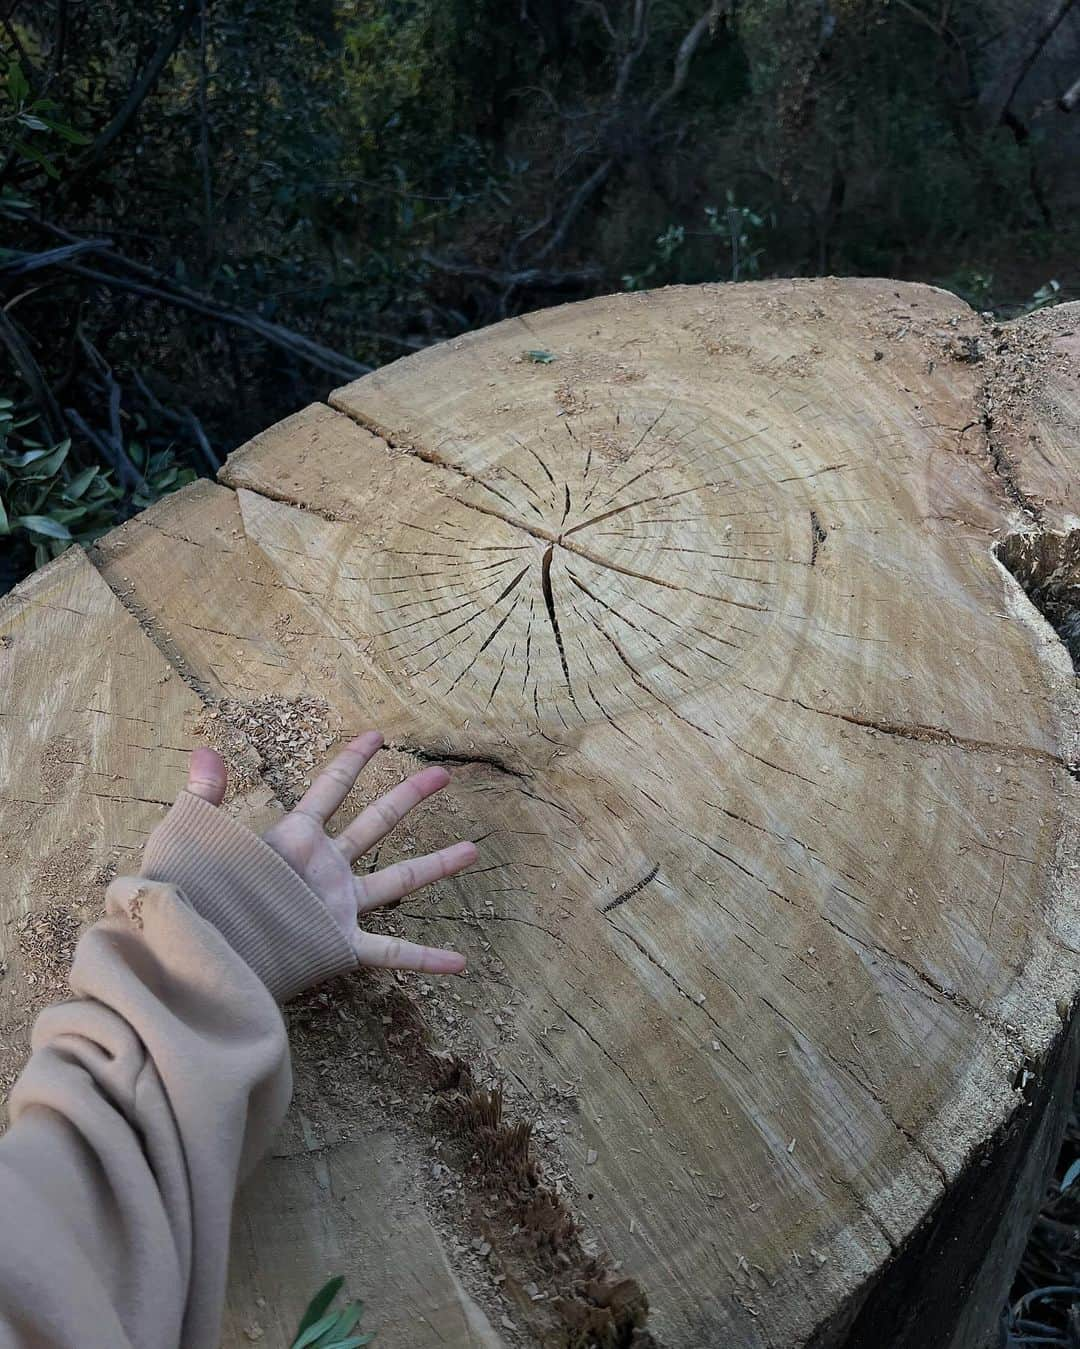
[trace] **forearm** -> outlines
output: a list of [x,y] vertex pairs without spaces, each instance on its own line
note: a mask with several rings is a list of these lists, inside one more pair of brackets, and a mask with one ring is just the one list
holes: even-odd
[[186,791],[146,844],[142,878],[121,878],[108,887],[106,917],[79,942],[71,975],[72,1000],[44,1012],[34,1029],[32,1060],[11,1095],[11,1127],[0,1143],[0,1210],[4,1221],[0,1265],[0,1349],[212,1349],[218,1338],[225,1287],[231,1211],[237,1182],[267,1146],[287,1107],[290,1081],[285,1032],[276,1002],[361,963],[457,974],[465,965],[460,955],[361,930],[356,917],[472,864],[476,847],[466,841],[358,878],[351,865],[416,805],[448,783],[446,770],[428,766],[370,804],[333,839],[324,827],[383,740],[375,731],[351,739],[293,810],[259,839],[217,808],[225,793],[225,763],[211,750],[194,751]]
[[216,1344],[224,1284],[231,1205],[238,1177],[263,1150],[287,1107],[290,1085],[286,1040],[280,1013],[267,990],[211,926],[199,918],[168,885],[119,883],[136,899],[136,922],[110,894],[110,915],[83,937],[70,977],[74,1000],[46,1010],[34,1028],[32,1060],[11,1095],[12,1126],[0,1142],[0,1211],[5,1214],[5,1254],[0,1270],[0,1335],[17,1344],[148,1349]]
[[217,1343],[224,1294],[231,1210],[237,1182],[267,1147],[289,1103],[290,1077],[285,1030],[275,1000],[336,969],[352,967],[355,958],[316,896],[266,845],[231,820],[186,793],[149,844],[144,865],[154,878],[118,878],[108,891],[106,916],[80,941],[71,973],[72,1000],[45,1010],[34,1028],[32,1058],[10,1097],[12,1126],[0,1142],[0,1211],[4,1216],[3,1258],[0,1262],[0,1344],[65,1349],[207,1349]]

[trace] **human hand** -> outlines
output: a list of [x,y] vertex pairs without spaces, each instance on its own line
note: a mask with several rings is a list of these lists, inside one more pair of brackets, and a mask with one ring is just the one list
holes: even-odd
[[[262,835],[263,840],[317,893],[346,936],[362,965],[446,973],[462,973],[466,960],[456,953],[365,931],[357,925],[360,916],[462,870],[476,861],[477,851],[472,842],[458,842],[435,853],[401,862],[361,877],[352,873],[352,865],[419,803],[447,785],[450,775],[441,767],[424,768],[369,805],[335,838],[325,832],[326,822],[340,806],[362,770],[384,742],[379,732],[366,732],[354,738],[315,779],[299,803]],[[187,790],[216,806],[224,799],[227,771],[222,757],[214,750],[203,747],[192,752]]]

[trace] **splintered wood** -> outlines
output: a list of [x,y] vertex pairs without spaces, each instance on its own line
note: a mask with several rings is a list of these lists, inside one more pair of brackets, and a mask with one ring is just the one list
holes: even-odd
[[[291,1012],[299,1093],[284,1142],[241,1201],[227,1342],[286,1346],[295,1315],[325,1274],[346,1271],[385,1344],[839,1348],[864,1343],[973,1349],[989,1336],[1060,1126],[1077,1057],[1076,684],[1060,633],[1076,618],[1077,307],[996,328],[947,293],[898,283],[817,281],[692,288],[612,297],[516,319],[397,362],[268,430],[230,458],[220,484],[196,483],[102,540],[93,561],[144,631],[131,630],[203,713],[200,724],[288,803],[340,737],[378,725],[391,746],[374,770],[394,782],[419,761],[447,762],[453,787],[382,846],[379,863],[473,836],[482,854],[472,871],[378,919],[390,931],[465,951],[471,976],[453,985],[360,976],[306,999]],[[15,726],[52,718],[51,744],[87,702],[88,648],[52,613],[57,635],[33,649],[70,679],[58,688],[27,667],[1,737],[11,783],[29,770]],[[43,804],[51,825],[106,849],[110,826],[135,845],[146,827],[129,802],[106,822],[84,803],[80,780]],[[142,796],[168,796],[180,769],[149,758],[134,781]],[[182,746],[154,705],[138,712],[163,744]],[[12,602],[36,613],[38,577]],[[28,877],[13,915],[41,903]]]

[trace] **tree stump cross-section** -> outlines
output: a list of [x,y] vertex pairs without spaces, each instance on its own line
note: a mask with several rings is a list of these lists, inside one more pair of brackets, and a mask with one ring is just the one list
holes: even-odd
[[[292,1008],[298,1095],[281,1147],[240,1203],[228,1335],[287,1346],[291,1319],[325,1274],[349,1272],[386,1344],[975,1347],[988,1342],[1063,1122],[1077,1057],[1076,770],[1077,366],[1072,305],[996,327],[944,292],[899,283],[818,281],[689,288],[605,298],[520,318],[392,364],[264,433],[231,457],[218,484],[196,483],[102,540],[91,561],[144,630],[132,630],[206,708],[202,725],[288,804],[332,739],[377,724],[390,742],[367,792],[428,759],[456,770],[448,795],[382,851],[379,864],[465,834],[481,843],[475,869],[383,917],[388,930],[465,950],[471,978],[451,986],[357,976]],[[402,1215],[394,1260],[377,1260],[365,1233],[386,1212]],[[46,696],[31,680],[19,707]]]

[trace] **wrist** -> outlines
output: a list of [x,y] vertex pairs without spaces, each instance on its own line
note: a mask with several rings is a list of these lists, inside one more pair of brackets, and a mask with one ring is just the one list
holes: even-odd
[[196,912],[214,926],[280,1002],[328,978],[356,968],[356,951],[318,896],[276,852],[238,821],[186,790],[147,841],[140,875],[173,885]]

